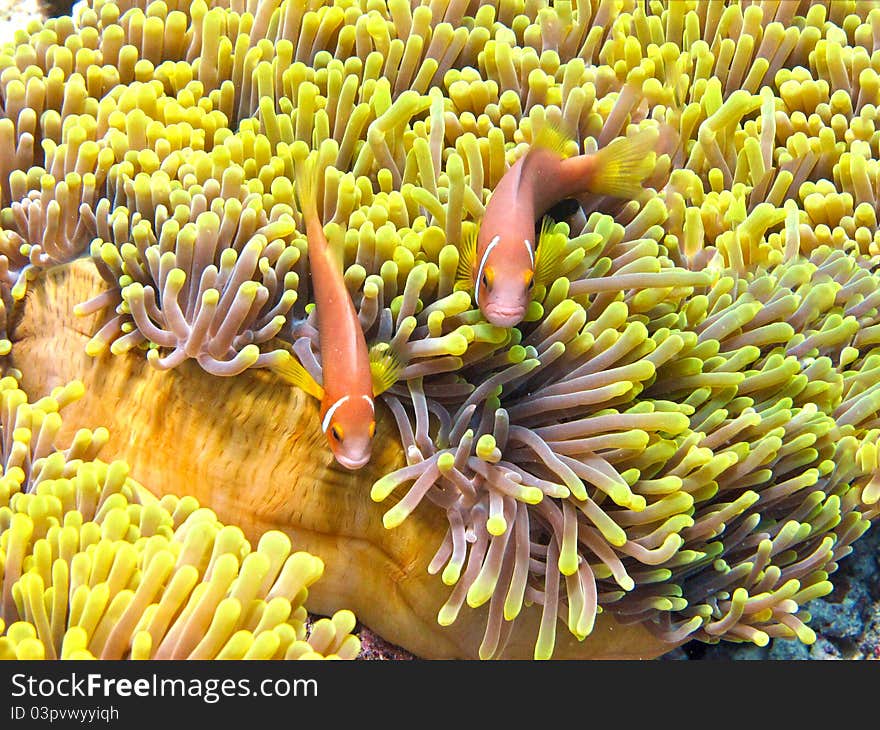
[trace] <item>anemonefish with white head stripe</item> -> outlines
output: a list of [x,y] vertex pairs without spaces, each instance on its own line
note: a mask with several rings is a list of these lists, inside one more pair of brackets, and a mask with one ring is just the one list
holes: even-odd
[[475,302],[489,323],[503,327],[512,327],[522,321],[531,298],[530,291],[536,281],[549,285],[556,277],[558,267],[564,257],[560,237],[552,237],[557,243],[549,243],[543,232],[535,241],[535,222],[560,201],[588,194],[635,198],[640,192],[642,183],[655,167],[658,132],[653,129],[645,129],[628,138],[618,138],[596,153],[573,156],[565,155],[570,137],[558,127],[548,124],[539,133],[528,152],[504,173],[487,204],[478,232],[464,238],[460,247],[459,282],[468,281],[473,288]]
[[307,237],[310,272],[318,321],[318,331],[323,385],[319,385],[293,355],[273,370],[284,379],[320,400],[321,429],[337,462],[348,469],[357,469],[369,462],[376,425],[374,397],[394,383],[401,365],[392,351],[375,348],[369,351],[352,301],[344,281],[341,263],[334,260],[317,211],[316,190],[319,174],[316,160],[313,155],[302,163],[301,174],[297,174],[297,186]]

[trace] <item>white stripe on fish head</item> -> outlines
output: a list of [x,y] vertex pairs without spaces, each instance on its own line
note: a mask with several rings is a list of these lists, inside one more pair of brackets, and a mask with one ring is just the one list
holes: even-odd
[[337,409],[351,397],[349,395],[345,395],[332,404],[325,414],[321,427],[323,433],[326,433],[330,426],[332,417]]
[[362,395],[361,397],[370,405],[373,412],[375,412],[375,408],[373,399],[366,395]]
[[524,239],[524,243],[528,252],[532,269],[534,269],[535,263],[533,248],[531,243],[528,239]]
[[496,235],[491,241],[487,247],[481,260],[478,268],[474,292],[475,302],[480,307],[479,294],[480,285],[484,270],[488,257],[493,249],[500,243],[500,236]]

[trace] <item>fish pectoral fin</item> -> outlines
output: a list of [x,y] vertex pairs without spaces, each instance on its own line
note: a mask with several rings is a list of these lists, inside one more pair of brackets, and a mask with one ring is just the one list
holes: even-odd
[[467,221],[462,224],[462,237],[458,247],[459,255],[459,261],[456,271],[454,289],[459,290],[469,291],[473,286],[479,228],[477,224],[471,221]]
[[534,280],[536,285],[550,285],[558,276],[560,266],[566,255],[567,237],[563,234],[554,231],[555,221],[546,215],[543,219],[535,256],[535,267]]
[[534,136],[530,149],[538,148],[548,150],[555,153],[564,159],[573,156],[577,151],[577,146],[570,143],[576,142],[575,135],[562,124],[547,121]]
[[321,401],[324,396],[324,390],[314,379],[297,359],[288,352],[289,357],[280,364],[273,366],[272,369],[280,378],[294,386],[298,387],[308,394]]
[[656,162],[656,149],[659,135],[655,128],[647,128],[630,137],[617,138],[595,154],[595,166],[587,186],[589,192],[599,195],[608,195],[625,199],[639,198],[644,180],[653,172]]
[[370,348],[369,357],[374,397],[383,393],[393,386],[399,379],[404,366],[401,358],[398,352],[386,343],[377,343]]

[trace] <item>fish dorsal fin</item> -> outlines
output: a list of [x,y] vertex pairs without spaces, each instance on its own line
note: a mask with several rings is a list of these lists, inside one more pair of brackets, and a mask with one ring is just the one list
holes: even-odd
[[455,277],[455,289],[470,290],[473,286],[479,228],[475,222],[467,221],[462,224],[461,240],[458,247],[459,253],[459,261]]
[[378,343],[370,348],[369,357],[373,388],[373,395],[377,396],[385,392],[397,382],[403,369],[403,364],[397,351],[385,343]]
[[609,195],[624,199],[637,199],[641,193],[644,180],[653,172],[656,162],[656,147],[658,140],[658,131],[653,128],[647,128],[630,137],[622,137],[614,140],[595,154],[596,164],[588,186],[588,191],[598,195]]
[[303,390],[303,391],[321,401],[324,396],[324,390],[313,378],[299,361],[292,354],[288,353],[288,357],[280,364],[273,366],[272,369],[277,375],[287,382]]
[[534,280],[536,285],[548,285],[558,278],[560,266],[565,257],[566,251],[566,237],[560,233],[554,233],[555,221],[546,215],[543,219],[536,250]]
[[559,157],[564,159],[572,156],[573,152],[571,143],[576,138],[563,124],[547,121],[536,134],[533,139],[530,149],[544,149],[556,153]]

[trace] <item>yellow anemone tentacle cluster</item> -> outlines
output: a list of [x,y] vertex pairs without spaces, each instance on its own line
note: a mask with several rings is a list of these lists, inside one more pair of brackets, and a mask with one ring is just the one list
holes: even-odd
[[107,439],[106,429],[78,431],[68,449],[56,450],[52,445],[61,426],[60,409],[82,395],[82,383],[74,382],[31,404],[11,376],[0,380],[3,464],[0,479],[0,659],[183,659],[354,659],[360,651],[360,640],[352,634],[356,618],[345,609],[308,627],[305,603],[309,586],[321,577],[324,562],[309,553],[293,550],[289,537],[278,531],[265,532],[254,550],[238,527],[225,525],[192,497],[157,499],[131,478],[123,461],[105,463],[94,456]]

